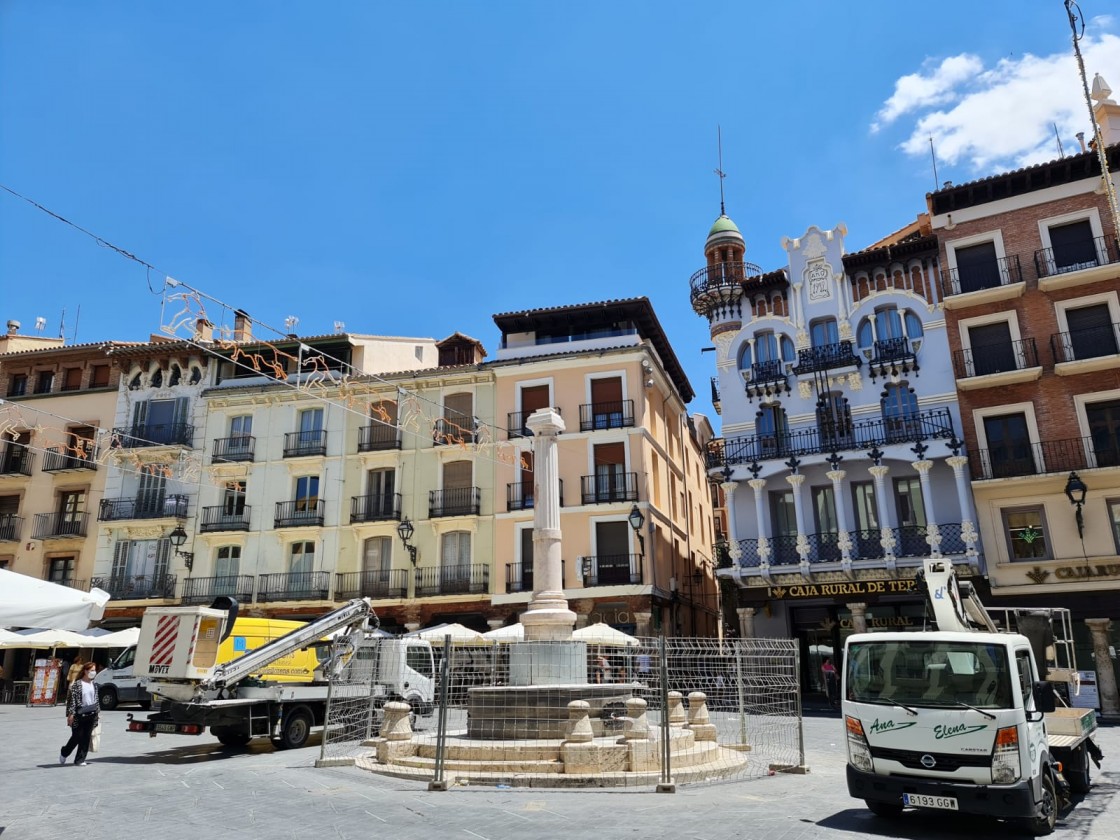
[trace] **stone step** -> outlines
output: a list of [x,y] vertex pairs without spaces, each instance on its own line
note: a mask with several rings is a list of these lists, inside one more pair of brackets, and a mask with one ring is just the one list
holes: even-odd
[[[560,761],[507,759],[491,761],[444,759],[444,771],[458,771],[469,777],[482,778],[486,774],[494,774],[498,776],[509,776],[521,774],[563,774],[564,766]],[[435,759],[419,756],[409,756],[396,759],[393,763],[397,766],[429,771],[434,775]]]
[[[553,741],[537,743],[530,742],[520,743],[449,738],[445,746],[445,759],[473,761],[503,761],[513,757],[520,761],[559,761],[561,745],[559,741]],[[434,760],[436,753],[436,745],[434,741],[417,743],[416,755]]]

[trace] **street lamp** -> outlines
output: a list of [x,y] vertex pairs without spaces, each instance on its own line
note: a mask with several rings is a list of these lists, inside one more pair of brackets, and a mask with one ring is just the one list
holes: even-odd
[[1082,509],[1088,489],[1086,485],[1075,472],[1070,472],[1064,491],[1071,504],[1075,506],[1075,516],[1079,537],[1083,540],[1084,523]]
[[643,515],[636,504],[634,504],[628,516],[628,520],[631,527],[635,533],[639,542],[640,555],[644,561],[645,548],[644,537],[641,530],[645,520]]
[[168,536],[171,543],[176,550],[176,555],[183,558],[185,567],[189,573],[193,570],[193,564],[194,556],[193,552],[184,552],[179,550],[185,543],[187,539],[187,535],[181,523],[179,523]]
[[402,542],[409,553],[411,564],[415,567],[417,563],[417,547],[411,544],[411,540],[415,530],[413,524],[406,516],[398,525],[397,532]]

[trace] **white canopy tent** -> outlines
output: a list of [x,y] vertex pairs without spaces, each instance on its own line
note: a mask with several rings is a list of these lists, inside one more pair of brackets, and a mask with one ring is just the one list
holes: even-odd
[[424,629],[404,635],[409,638],[419,638],[427,641],[434,645],[443,645],[446,636],[450,635],[453,645],[486,643],[483,634],[457,623],[450,623]]
[[0,649],[41,648],[49,647],[49,645],[29,641],[27,636],[0,629]]
[[138,643],[140,632],[140,627],[132,627],[108,634],[92,637],[92,643],[87,643],[85,647],[108,648],[125,648],[134,646]]
[[489,641],[506,642],[514,642],[524,640],[524,625],[517,623],[500,627],[482,634],[482,638]]
[[20,636],[24,647],[51,648],[81,648],[102,647],[96,643],[99,637],[89,637],[67,630],[57,630],[51,629]]
[[2,569],[0,569],[0,627],[48,627],[66,630],[82,630],[88,627],[91,621],[99,620],[110,597],[108,593],[96,588],[86,592]]
[[571,639],[602,646],[631,647],[638,646],[642,643],[636,638],[616,629],[605,623],[596,623],[574,631]]

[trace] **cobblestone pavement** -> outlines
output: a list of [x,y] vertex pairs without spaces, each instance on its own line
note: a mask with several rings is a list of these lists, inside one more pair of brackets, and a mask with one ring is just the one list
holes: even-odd
[[[103,714],[102,751],[92,755],[89,767],[58,766],[58,751],[67,736],[62,708],[46,709],[0,706],[0,840],[40,840],[136,836],[172,840],[196,840],[201,837],[335,840],[349,838],[390,837],[394,840],[544,838],[615,840],[622,838],[763,838],[769,840],[859,840],[863,838],[1000,838],[1021,836],[996,821],[949,815],[908,813],[895,822],[877,819],[846,794],[840,720],[837,715],[805,718],[808,776],[787,775],[704,786],[681,786],[675,795],[640,791],[566,791],[457,787],[447,792],[428,792],[423,785],[377,776],[351,768],[316,769],[317,738],[306,748],[281,753],[264,742],[239,750],[225,749],[210,736],[161,736],[156,739],[124,733],[125,711]],[[1120,728],[1104,728],[1097,739],[1107,755],[1090,794],[1063,815],[1054,838],[1065,839],[1120,840]]]

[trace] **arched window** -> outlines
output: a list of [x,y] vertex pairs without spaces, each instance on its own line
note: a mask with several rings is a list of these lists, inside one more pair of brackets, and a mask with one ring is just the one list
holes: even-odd
[[752,363],[752,348],[750,342],[744,342],[740,350],[738,364],[738,370],[749,370]]
[[782,335],[780,339],[781,355],[782,360],[786,362],[794,362],[796,359],[796,352],[793,342],[788,336]]
[[810,329],[811,347],[823,347],[839,343],[837,323],[836,319],[830,317],[816,320],[811,323]]
[[924,332],[921,319],[916,313],[911,310],[906,310],[905,315],[905,328],[907,337],[912,341],[922,338]]
[[759,460],[777,457],[786,453],[789,448],[789,436],[787,418],[784,410],[779,403],[763,405],[758,413],[756,427],[756,435],[758,443],[758,456]]
[[870,319],[866,317],[860,322],[857,332],[857,345],[860,350],[866,350],[870,351],[874,343],[874,332],[872,323]]
[[903,337],[903,323],[896,306],[878,308],[875,313],[875,339],[880,342],[890,339]]
[[779,359],[779,351],[777,337],[773,332],[763,332],[756,334],[755,340],[755,348],[757,356],[757,361],[760,363],[775,361]]
[[887,385],[882,400],[882,412],[887,440],[892,443],[916,439],[921,433],[918,404],[916,395],[906,382]]

